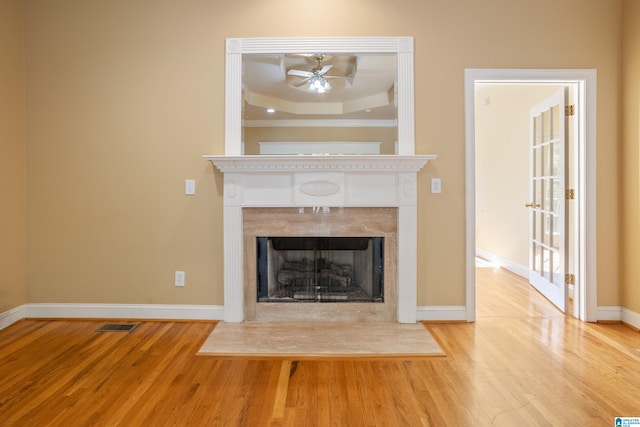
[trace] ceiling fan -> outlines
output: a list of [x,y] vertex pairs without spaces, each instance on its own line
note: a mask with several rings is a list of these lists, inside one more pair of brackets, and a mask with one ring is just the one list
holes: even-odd
[[318,93],[323,93],[333,88],[327,79],[330,78],[335,78],[339,76],[327,76],[326,73],[332,68],[332,64],[322,65],[322,61],[325,59],[325,55],[321,54],[313,54],[312,58],[317,61],[317,65],[310,71],[306,71],[294,69],[289,70],[287,74],[294,76],[303,77],[303,79],[295,83],[294,86],[298,87],[308,82],[310,91],[314,91]]

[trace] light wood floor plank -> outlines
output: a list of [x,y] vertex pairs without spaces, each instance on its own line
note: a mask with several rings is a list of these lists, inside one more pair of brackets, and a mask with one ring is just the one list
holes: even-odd
[[273,408],[273,418],[279,419],[284,417],[286,398],[289,385],[289,379],[291,371],[291,361],[288,360],[281,363],[280,372],[277,385],[276,392],[276,396]]
[[585,324],[558,312],[522,279],[502,270],[478,269],[477,322],[425,325],[446,353],[445,357],[420,358],[330,359],[281,358],[273,359],[196,356],[198,350],[215,326],[215,322],[144,322],[132,332],[95,332],[101,321],[23,320],[0,332],[0,426],[46,425],[55,426],[171,425],[242,426],[313,426],[336,425],[361,426],[441,426],[612,425],[614,416],[637,416],[640,402],[640,333],[622,324]]

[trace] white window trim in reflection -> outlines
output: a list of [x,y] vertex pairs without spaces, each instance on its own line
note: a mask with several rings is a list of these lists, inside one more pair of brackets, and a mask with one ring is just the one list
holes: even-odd
[[397,155],[415,155],[414,108],[414,76],[413,37],[333,37],[331,38],[231,38],[226,40],[225,143],[225,155],[232,156],[242,155],[242,55],[260,53],[289,53],[312,52],[350,53],[395,53],[397,58],[397,78],[398,134]]

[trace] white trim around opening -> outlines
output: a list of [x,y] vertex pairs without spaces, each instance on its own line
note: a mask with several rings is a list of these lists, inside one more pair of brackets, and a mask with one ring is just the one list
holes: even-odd
[[583,113],[578,125],[582,136],[580,140],[578,157],[579,167],[577,191],[584,196],[578,198],[579,220],[578,232],[579,236],[578,260],[579,270],[576,276],[580,278],[578,285],[579,310],[578,317],[585,321],[597,321],[596,285],[596,70],[590,69],[465,69],[465,146],[466,240],[466,305],[467,321],[471,322],[475,321],[476,305],[476,287],[475,269],[476,247],[476,231],[475,150],[475,83],[544,84],[556,83],[577,85],[580,92],[578,108],[582,108]]

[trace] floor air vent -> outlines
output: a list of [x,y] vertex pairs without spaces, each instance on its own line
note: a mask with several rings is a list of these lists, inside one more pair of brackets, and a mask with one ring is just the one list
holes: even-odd
[[136,328],[140,324],[136,323],[109,323],[105,324],[96,330],[96,332],[130,332]]

